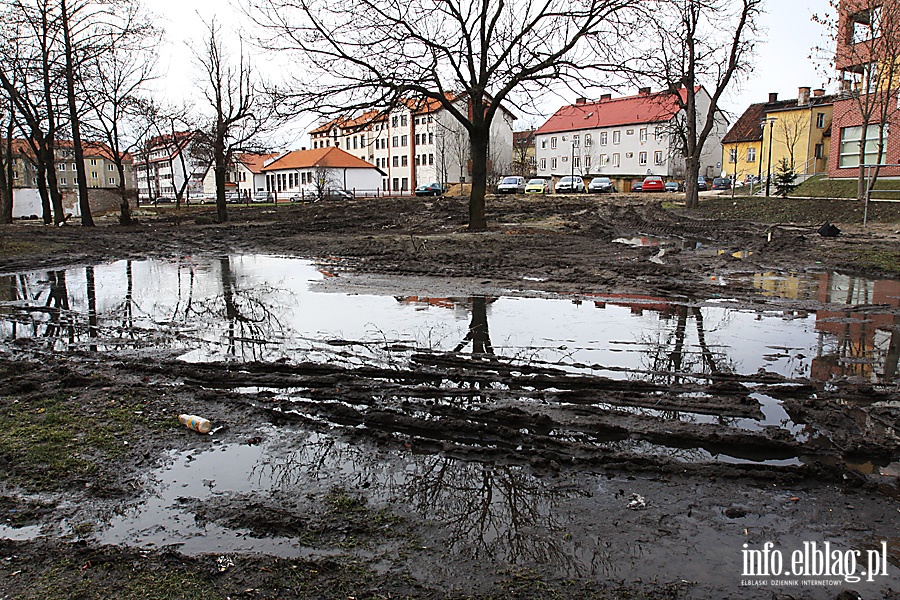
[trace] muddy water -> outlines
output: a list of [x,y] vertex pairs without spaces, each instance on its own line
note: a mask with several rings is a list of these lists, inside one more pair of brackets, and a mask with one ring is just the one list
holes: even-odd
[[[119,261],[104,265],[0,277],[0,341],[31,337],[57,349],[91,349],[135,353],[168,350],[187,361],[232,360],[320,361],[388,365],[404,359],[402,349],[491,353],[510,359],[617,378],[670,379],[678,374],[755,373],[761,369],[788,377],[826,381],[833,377],[857,376],[877,384],[896,380],[900,349],[900,282],[853,279],[836,275],[804,276],[767,273],[710,277],[711,296],[688,303],[650,295],[587,295],[573,299],[506,296],[483,298],[434,296],[419,288],[397,296],[366,294],[322,293],[318,284],[335,276],[329,264],[280,257],[251,255],[206,259]],[[799,309],[737,308],[722,300],[731,284],[752,288],[762,295],[806,302]]]

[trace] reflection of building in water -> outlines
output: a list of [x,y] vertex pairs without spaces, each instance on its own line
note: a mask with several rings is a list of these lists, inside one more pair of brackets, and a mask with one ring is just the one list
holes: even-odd
[[[816,316],[816,329],[819,333],[819,350],[812,362],[811,376],[815,379],[826,380],[833,376],[857,376],[872,380],[893,378],[896,374],[900,352],[900,316],[894,313],[870,311],[858,308],[873,305],[900,307],[900,281],[886,280],[873,281],[834,274],[821,274],[819,282],[817,299],[824,303],[849,305],[846,310],[819,310]],[[834,347],[829,348],[824,342],[825,333],[835,337]]]

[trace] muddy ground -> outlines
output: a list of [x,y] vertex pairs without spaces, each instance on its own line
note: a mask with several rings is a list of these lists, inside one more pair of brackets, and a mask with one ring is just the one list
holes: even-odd
[[[163,352],[129,353],[51,350],[37,339],[6,340],[0,349],[0,507],[7,520],[0,539],[0,598],[900,598],[900,490],[898,484],[900,398],[896,379],[879,384],[851,375],[824,383],[766,373],[619,380],[566,373],[550,365],[515,363],[490,354],[437,353],[415,348],[403,366],[381,368],[291,362],[186,364]],[[258,253],[314,258],[337,292],[485,296],[554,294],[578,299],[622,295],[675,299],[688,304],[723,292],[709,281],[724,274],[833,272],[883,279],[900,278],[900,203],[873,204],[862,228],[863,208],[853,201],[704,198],[700,210],[686,211],[668,197],[610,196],[489,198],[487,233],[466,232],[466,202],[455,197],[280,206],[229,207],[230,223],[214,224],[210,207],[139,209],[140,225],[123,228],[109,215],[94,229],[22,222],[0,229],[0,274],[22,273],[126,259]],[[278,484],[203,495],[190,488],[177,501],[183,512],[184,543],[154,543],[152,535],[118,539],[106,533],[109,522],[145,503],[167,466],[200,461],[217,449],[279,457],[313,445],[327,439],[331,453],[302,455],[285,467]],[[874,582],[838,579],[817,587],[774,584],[771,577],[742,577],[742,548],[759,549],[769,540],[788,553],[811,541],[865,550],[882,548],[890,564]],[[778,427],[748,430],[664,417],[684,411],[730,419],[755,418],[760,407],[748,399],[747,389],[776,399],[795,423],[805,423],[816,436],[796,436]],[[765,297],[745,279],[735,276],[726,296],[740,306],[804,312],[821,308],[813,302]],[[174,418],[180,412],[201,412],[223,426],[208,437],[186,431]],[[613,240],[639,236],[686,240],[670,246],[629,246]],[[387,495],[381,467],[387,459],[404,467]],[[843,233],[824,239],[816,231],[828,219]],[[749,459],[728,464],[704,458],[720,453]],[[228,531],[272,546],[236,543]],[[331,468],[353,471],[355,478],[322,475]],[[277,390],[304,390],[299,400]],[[715,252],[689,251],[698,241]],[[870,307],[896,316],[896,307]]]

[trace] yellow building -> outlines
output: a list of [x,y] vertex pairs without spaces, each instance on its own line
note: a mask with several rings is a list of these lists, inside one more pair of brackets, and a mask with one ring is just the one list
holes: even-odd
[[770,94],[768,102],[752,104],[722,139],[723,154],[722,161],[723,168],[737,181],[742,181],[751,176],[766,177],[769,172],[773,173],[782,159],[787,159],[797,174],[806,175],[826,172],[830,147],[830,133],[835,96],[825,96],[824,90],[818,89],[811,94],[809,87],[801,87],[797,98],[779,101],[776,94]]

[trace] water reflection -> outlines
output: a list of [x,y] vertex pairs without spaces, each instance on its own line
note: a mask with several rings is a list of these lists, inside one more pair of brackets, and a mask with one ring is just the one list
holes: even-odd
[[863,280],[828,274],[813,277],[764,274],[722,277],[722,285],[749,285],[762,294],[820,303],[789,312],[768,309],[740,310],[704,301],[687,303],[660,296],[614,294],[579,297],[590,302],[508,297],[437,297],[322,293],[318,284],[325,276],[309,261],[266,256],[227,256],[212,260],[184,257],[169,261],[119,261],[104,265],[0,277],[0,339],[34,338],[57,350],[175,349],[185,360],[323,361],[350,365],[401,365],[416,351],[469,353],[481,360],[519,361],[616,378],[631,378],[676,383],[688,376],[755,373],[761,369],[790,377],[830,378],[852,376],[879,383],[896,380],[900,353],[900,282]]

